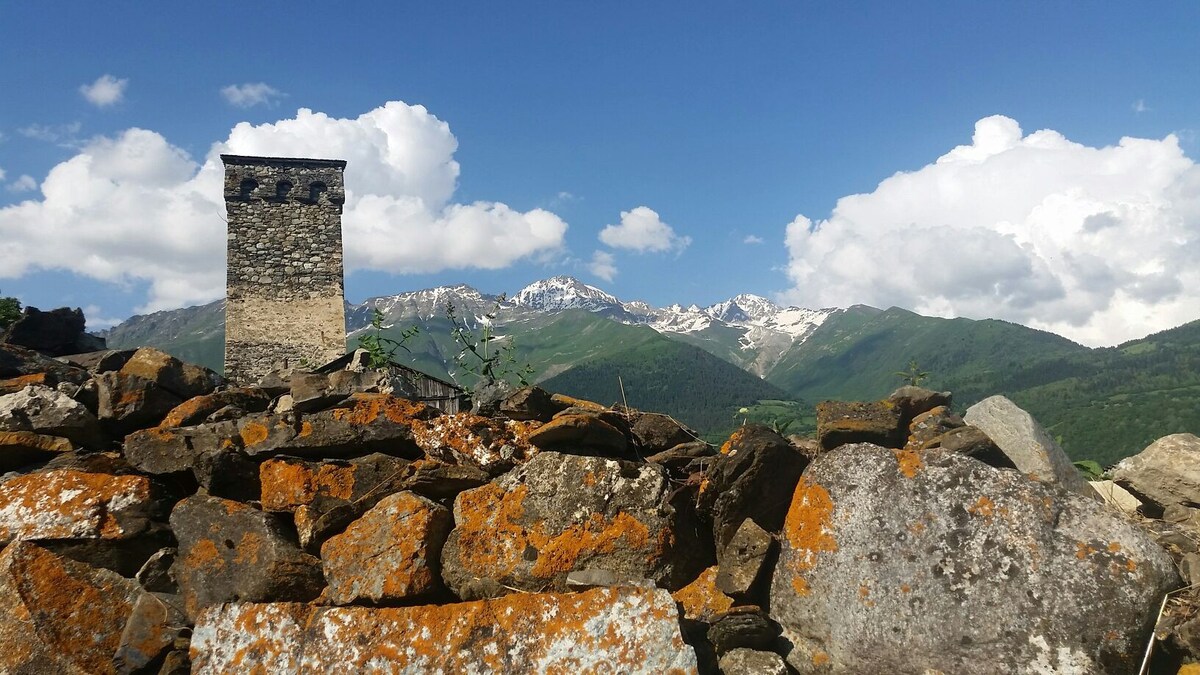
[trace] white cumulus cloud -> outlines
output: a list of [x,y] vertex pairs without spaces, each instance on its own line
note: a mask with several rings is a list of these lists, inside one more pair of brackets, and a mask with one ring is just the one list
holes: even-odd
[[246,108],[258,105],[272,105],[285,95],[280,91],[262,82],[223,86],[220,92],[227,102],[234,106]]
[[5,188],[11,192],[25,192],[33,190],[37,188],[37,182],[31,175],[23,174],[16,179],[10,182]]
[[120,79],[106,73],[92,83],[81,85],[78,90],[88,102],[98,107],[108,107],[120,102],[124,96],[129,80],[124,78]]
[[639,206],[627,211],[621,212],[621,219],[618,225],[609,224],[599,233],[599,239],[609,247],[629,249],[640,253],[645,252],[681,251],[691,243],[691,237],[677,235],[672,227],[661,220],[659,214],[646,206]]
[[552,212],[536,209],[521,213],[499,202],[452,203],[459,167],[452,157],[458,145],[448,126],[421,107],[393,101],[353,119],[337,119],[302,108],[293,118],[262,125],[239,124],[199,162],[155,132],[139,128],[87,141],[76,155],[53,168],[42,182],[43,200],[30,200],[0,209],[0,277],[17,277],[37,269],[68,270],[101,281],[123,284],[147,283],[148,299],[138,311],[153,311],[210,301],[224,295],[225,233],[221,153],[346,159],[346,199],[343,222],[346,270],[371,269],[400,274],[459,268],[502,268],[526,257],[560,251],[568,225]]
[[1200,318],[1200,174],[1200,168],[1183,153],[1174,135],[1160,140],[1122,138],[1117,145],[1097,148],[1072,142],[1056,131],[1042,130],[1024,136],[1016,120],[994,115],[977,122],[972,143],[956,147],[917,171],[898,173],[880,183],[873,192],[840,198],[829,218],[814,223],[802,214],[787,226],[788,274],[794,286],[779,299],[806,306],[896,305],[931,315],[1000,318],[1050,330],[1088,345],[1110,345]]
[[588,266],[588,270],[595,276],[608,282],[612,282],[618,272],[615,262],[615,258],[613,254],[605,251],[598,250],[593,253],[592,259]]

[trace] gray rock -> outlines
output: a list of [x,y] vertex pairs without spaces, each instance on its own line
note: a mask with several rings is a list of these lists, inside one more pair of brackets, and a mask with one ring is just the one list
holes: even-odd
[[135,431],[126,436],[122,452],[132,466],[144,473],[159,475],[191,471],[199,454],[219,450],[226,441],[237,433],[237,424],[230,422],[213,425],[200,425],[189,427],[166,428],[156,427]]
[[1162,437],[1151,444],[1140,453],[1119,462],[1112,472],[1113,480],[1142,499],[1162,508],[1179,503],[1200,504],[1200,437],[1189,433],[1181,433]]
[[103,339],[92,336],[84,337],[85,319],[82,310],[64,307],[44,312],[35,307],[26,306],[22,316],[6,328],[0,336],[0,342],[32,349],[50,356],[59,356],[85,351],[99,340],[99,349],[104,347]]
[[983,400],[970,407],[964,417],[965,422],[982,430],[1012,462],[1017,469],[1041,481],[1057,483],[1074,492],[1092,499],[1099,498],[1062,449],[1031,415],[1003,396],[996,395]]
[[132,349],[125,350],[101,350],[68,355],[61,357],[61,360],[85,369],[92,374],[120,370],[132,357],[136,350]]
[[178,359],[152,347],[143,347],[138,349],[122,367],[119,372],[125,375],[139,377],[153,382],[159,387],[184,400],[210,393],[225,380],[214,372],[200,366],[183,362]]
[[971,457],[991,466],[999,468],[1017,468],[998,446],[983,431],[976,427],[968,425],[950,430],[930,442],[927,447],[939,447],[946,451],[954,452]]
[[16,393],[0,396],[0,430],[11,431],[29,431],[41,434],[66,438],[78,445],[90,449],[104,449],[108,443],[107,437],[102,431],[98,420],[84,405],[55,389],[39,385],[31,385]]
[[97,384],[98,416],[115,435],[123,436],[136,430],[157,426],[170,411],[183,402],[181,397],[163,388],[151,380],[121,371],[102,373],[93,379]]
[[902,419],[905,426],[918,416],[939,406],[950,406],[952,402],[952,394],[948,392],[938,392],[917,386],[905,385],[894,391],[886,400],[897,406],[901,411]]
[[118,673],[125,674],[137,673],[170,650],[187,629],[187,621],[180,598],[175,595],[160,593],[140,593],[133,604],[131,614],[121,634],[120,642],[113,661]]
[[903,447],[907,438],[907,422],[900,406],[890,401],[860,402],[826,401],[817,404],[817,435],[823,449],[832,449],[844,444],[867,442],[879,444],[888,447]]
[[773,652],[755,650],[744,648],[736,648],[724,654],[720,659],[719,666],[722,675],[788,675],[789,671],[787,666],[782,657]]
[[700,440],[698,435],[669,416],[664,414],[643,412],[637,413],[631,429],[634,437],[638,443],[643,454],[654,454],[668,450],[682,444]]
[[797,487],[783,530],[781,552],[771,587],[771,617],[783,625],[785,639],[793,645],[787,661],[800,672],[812,672],[814,663],[825,663],[832,672],[975,673],[1057,672],[1135,673],[1163,594],[1180,584],[1171,559],[1140,528],[1093,499],[1082,497],[1053,484],[1032,481],[1019,472],[998,470],[957,454],[929,451],[920,454],[863,444],[844,447],[816,458]]
[[463,599],[497,595],[513,590],[567,590],[566,577],[572,572],[599,567],[629,578],[649,578],[669,589],[677,588],[691,580],[707,563],[703,552],[695,545],[689,528],[677,528],[674,510],[666,504],[671,488],[664,469],[656,465],[544,452],[485,486],[460,493],[454,503],[454,528],[443,551],[443,576],[448,586]]
[[172,547],[165,547],[152,554],[137,572],[135,578],[146,591],[174,594],[178,593],[178,586],[170,575],[170,569],[177,557],[177,550]]
[[752,518],[746,518],[737,530],[727,546],[722,550],[718,558],[719,566],[716,582],[717,588],[729,595],[738,599],[745,599],[753,595],[759,581],[765,576],[764,572],[774,548],[775,541],[771,534],[758,526]]
[[178,583],[189,617],[194,619],[204,607],[215,604],[242,601],[307,601],[316,597],[324,586],[319,560],[301,550],[288,532],[289,528],[274,514],[264,513],[244,504],[219,498],[197,495],[180,501],[171,513],[170,524],[179,542],[177,558],[172,568],[172,575]]
[[500,405],[499,412],[510,419],[519,420],[534,420],[542,422],[549,422],[555,414],[567,407],[554,402],[549,393],[537,386],[527,386],[516,391],[506,397]]
[[708,629],[707,638],[719,655],[737,648],[768,649],[780,635],[780,627],[757,606],[740,606],[733,608],[718,617]]

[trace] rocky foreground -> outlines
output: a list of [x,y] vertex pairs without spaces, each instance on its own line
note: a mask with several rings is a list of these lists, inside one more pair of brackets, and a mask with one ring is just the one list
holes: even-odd
[[1035,420],[1001,396],[987,399],[958,417],[947,394],[905,387],[882,402],[820,404],[818,439],[784,438],[764,427],[744,426],[716,449],[667,416],[581,401],[531,388],[516,391],[484,414],[448,414],[393,394],[404,389],[388,374],[351,365],[332,374],[278,373],[254,387],[231,387],[213,373],[149,348],[55,357],[0,344],[0,561],[0,673],[440,672],[445,673],[1137,673],[1153,640],[1155,672],[1187,672],[1200,653],[1200,626],[1189,592],[1171,593],[1200,578],[1200,438],[1169,436],[1117,468],[1114,482],[1088,484]]

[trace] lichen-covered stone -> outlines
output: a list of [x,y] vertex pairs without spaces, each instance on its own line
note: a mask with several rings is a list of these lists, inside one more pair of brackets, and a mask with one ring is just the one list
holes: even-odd
[[54,389],[41,385],[30,385],[15,393],[0,397],[0,430],[13,431],[25,431],[66,438],[80,446],[95,450],[106,448],[108,440],[95,416],[82,404]]
[[198,495],[183,500],[171,511],[170,524],[179,542],[177,558],[171,570],[180,588],[188,615],[194,619],[204,607],[219,603],[243,601],[307,601],[316,597],[324,586],[318,559],[300,550],[278,515],[262,512],[240,502]]
[[452,525],[450,510],[410,492],[400,492],[385,498],[348,526],[343,533],[330,538],[321,547],[322,566],[328,586],[327,597],[333,604],[344,605],[358,602],[381,603],[408,602],[431,595],[442,588],[440,577],[440,553]]
[[709,623],[734,606],[734,600],[719,589],[716,582],[719,572],[715,565],[706,569],[690,583],[674,592],[672,596],[681,608],[684,619]]
[[746,518],[727,545],[720,551],[717,586],[723,592],[740,599],[748,599],[757,595],[762,586],[761,582],[769,575],[765,572],[775,547],[775,541],[771,534],[763,529],[752,518]]
[[940,448],[945,451],[966,455],[997,468],[1017,468],[1012,461],[982,430],[970,425],[967,425],[949,430],[928,442],[925,448]]
[[137,349],[127,362],[118,371],[124,375],[137,377],[153,382],[159,387],[183,400],[211,393],[222,379],[212,371],[197,365],[186,363],[159,350],[151,347],[142,347]]
[[157,426],[168,412],[184,401],[181,397],[163,388],[153,381],[139,376],[118,371],[105,373],[96,376],[98,405],[97,416],[118,436],[123,436],[136,430]]
[[887,447],[901,447],[905,444],[907,427],[902,408],[894,402],[886,400],[873,402],[824,401],[817,405],[817,436],[823,449],[832,449],[844,444],[855,443],[873,443]]
[[704,566],[704,554],[690,545],[688,528],[675,528],[674,510],[666,504],[671,488],[664,470],[656,465],[542,452],[529,461],[485,486],[459,494],[454,503],[455,527],[443,552],[443,576],[450,588],[463,598],[495,596],[512,588],[526,590],[566,590],[566,577],[570,572],[590,568],[604,568],[626,577],[651,579],[668,588],[678,588]]
[[644,454],[654,454],[668,450],[678,445],[698,441],[699,437],[696,433],[683,425],[670,416],[658,413],[643,412],[637,413],[630,430],[639,445],[639,450]]
[[948,431],[966,426],[961,417],[945,406],[939,406],[915,416],[908,426],[908,439],[905,445],[905,449],[916,450],[922,450],[931,445],[935,440],[940,438]]
[[1141,452],[1118,463],[1113,472],[1113,481],[1160,508],[1179,503],[1200,503],[1200,437],[1189,433],[1167,435],[1155,441]]
[[132,466],[145,473],[157,475],[191,471],[199,454],[211,452],[230,445],[227,441],[237,430],[236,424],[231,422],[220,423],[178,428],[161,426],[138,430],[126,435],[123,447],[123,454]]
[[475,466],[493,475],[499,474],[531,456],[537,451],[531,447],[530,437],[539,424],[535,422],[498,420],[467,413],[457,413],[414,422],[413,431],[417,445],[423,450],[428,458],[447,463]]
[[21,475],[0,483],[0,543],[16,540],[47,539],[127,539],[145,532],[149,521],[159,508],[150,478],[134,475],[118,476],[65,469]]
[[250,456],[267,457],[286,454],[302,457],[328,458],[351,457],[377,452],[416,459],[422,455],[414,440],[413,422],[428,420],[441,414],[436,410],[426,405],[382,394],[355,394],[348,399],[345,406],[301,416],[290,414],[246,417],[239,421],[239,434],[233,441]]
[[37,461],[48,459],[60,454],[73,451],[74,447],[68,439],[25,431],[0,431],[0,472],[5,472],[20,468]]
[[110,571],[95,568],[57,556],[34,544],[15,541],[0,552],[0,672],[18,674],[104,675],[117,672],[113,658],[120,644],[121,636],[136,599],[142,592],[136,583]]
[[753,650],[746,648],[734,648],[720,657],[719,666],[722,675],[789,675],[789,670],[782,657],[773,652]]
[[621,430],[595,414],[560,414],[550,422],[541,426],[529,435],[529,442],[541,449],[585,454],[592,453],[613,456],[622,456],[628,448],[628,440]]
[[513,420],[548,422],[559,412],[567,406],[553,401],[549,393],[537,386],[527,386],[512,393],[501,402],[499,412],[506,417]]
[[919,386],[905,385],[894,391],[886,400],[901,410],[902,422],[907,427],[917,416],[941,406],[950,407],[953,395],[949,392],[937,392]]
[[697,672],[695,653],[682,641],[674,602],[664,590],[607,588],[569,594],[515,594],[499,599],[446,605],[373,609],[362,607],[321,608],[298,604],[235,604],[212,607],[199,618],[191,641],[193,672],[198,675],[237,672],[289,673],[312,672],[479,673],[619,673],[657,675],[680,675]]
[[970,407],[963,418],[965,422],[983,431],[1012,462],[1017,469],[1040,481],[1055,482],[1076,493],[1097,500],[1096,494],[1059,445],[1032,416],[1005,397],[997,395],[983,400]]
[[259,465],[259,475],[262,487],[261,498],[262,508],[268,511],[291,512],[321,496],[356,501],[375,492],[376,501],[399,489],[389,485],[398,483],[409,461],[381,454],[374,454],[349,460],[308,461],[290,457],[273,458]]
[[170,650],[187,629],[188,623],[179,596],[160,593],[139,593],[132,605],[130,615],[121,634],[113,661],[120,673],[134,673],[140,671]]
[[784,636],[794,647],[787,661],[800,672],[961,672],[984,673],[1045,672],[1127,673],[1135,671],[1162,595],[1180,583],[1169,557],[1141,529],[1098,502],[1012,471],[997,470],[958,454],[933,451],[918,453],[859,443],[818,456],[797,485],[783,530],[782,548],[771,586],[771,616],[784,627]]
[[760,607],[752,605],[741,605],[733,608],[716,617],[707,631],[707,638],[719,655],[736,648],[769,649],[780,635],[780,627],[766,615]]
[[211,414],[229,406],[234,406],[248,413],[257,413],[265,411],[270,403],[271,398],[264,390],[254,387],[235,387],[212,393],[195,396],[186,400],[168,412],[160,424],[161,427],[181,427],[202,424]]

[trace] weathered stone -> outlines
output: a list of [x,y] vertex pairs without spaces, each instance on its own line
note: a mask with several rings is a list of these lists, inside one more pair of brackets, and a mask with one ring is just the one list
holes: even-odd
[[175,642],[187,629],[187,621],[179,596],[157,593],[139,593],[132,606],[131,614],[124,627],[113,661],[119,673],[135,673],[148,666],[162,656],[174,646]]
[[984,463],[997,468],[1017,468],[1010,458],[981,430],[970,425],[950,430],[929,442],[925,448],[940,448],[946,451],[969,456]]
[[363,515],[369,505],[352,502],[346,499],[317,495],[311,502],[297,507],[293,515],[300,546],[306,552],[319,555],[321,546],[331,537],[345,530],[348,525]]
[[1189,433],[1181,433],[1163,437],[1152,443],[1140,453],[1120,461],[1112,471],[1113,480],[1143,500],[1151,503],[1161,509],[1171,504],[1181,503],[1200,504],[1200,437]]
[[501,402],[499,412],[510,419],[528,421],[549,422],[555,414],[567,406],[554,402],[550,394],[538,386],[528,386],[515,391]]
[[27,348],[51,356],[60,356],[84,351],[97,340],[102,349],[104,340],[90,336],[91,340],[84,338],[85,319],[82,311],[78,308],[72,309],[64,307],[48,311],[42,311],[35,307],[26,306],[22,316],[6,328],[0,338],[0,342]]
[[761,425],[751,424],[739,427],[721,447],[721,457],[709,467],[706,482],[701,485],[700,506],[712,516],[714,537],[718,555],[746,518],[751,518],[770,533],[779,531],[794,487],[810,460],[775,432]]
[[259,468],[262,490],[261,502],[263,510],[290,512],[301,506],[310,504],[318,497],[331,497],[355,502],[376,492],[374,503],[399,489],[398,485],[404,469],[410,463],[405,460],[381,454],[373,454],[350,460],[306,461],[298,458],[280,457],[264,461]]
[[359,602],[380,603],[409,602],[433,595],[442,588],[440,577],[440,553],[452,525],[450,510],[409,492],[400,492],[385,498],[348,526],[343,533],[330,538],[321,547],[321,560],[328,586],[327,597],[335,606]]
[[178,594],[178,586],[170,575],[170,569],[177,556],[177,550],[172,547],[165,547],[153,553],[136,573],[135,578],[146,591],[162,593]]
[[562,394],[553,394],[550,399],[554,404],[563,407],[561,412],[565,412],[569,408],[578,408],[584,410],[595,412],[602,412],[610,410],[607,406],[590,401]]
[[706,636],[718,654],[723,654],[735,648],[769,649],[781,632],[779,625],[772,621],[758,606],[741,606],[733,608],[717,617],[708,630]]
[[1018,472],[997,470],[955,453],[898,451],[859,443],[817,457],[797,485],[783,531],[782,550],[771,585],[771,614],[793,647],[787,661],[800,672],[813,672],[820,663],[833,672],[1102,672],[1135,672],[1162,595],[1180,583],[1169,557],[1135,525],[1090,497],[1084,498],[1055,485],[1033,481]]
[[652,454],[662,452],[683,444],[698,441],[699,437],[696,433],[681,424],[668,415],[644,412],[637,413],[631,428],[634,437],[640,447],[640,451],[644,454]]
[[175,543],[173,537],[165,523],[151,522],[145,531],[133,537],[120,539],[47,539],[37,540],[38,545],[56,554],[94,567],[108,569],[131,579],[153,554],[164,546]]
[[689,620],[710,623],[733,607],[735,601],[725,594],[717,587],[716,582],[719,573],[717,565],[706,569],[690,583],[674,592],[672,596],[679,605],[683,613],[683,618]]
[[164,389],[151,380],[119,371],[96,375],[98,403],[98,417],[108,425],[116,435],[123,436],[135,430],[157,426],[167,413],[183,401],[180,397]]
[[945,406],[939,406],[915,416],[908,426],[908,439],[905,445],[905,449],[921,450],[931,446],[934,441],[941,438],[945,433],[951,430],[966,426],[961,417]]
[[500,411],[500,407],[505,399],[513,393],[513,386],[506,381],[500,380],[492,382],[481,381],[470,391],[471,406],[470,413],[477,415],[491,417],[497,416]]
[[83,369],[56,359],[47,357],[35,351],[15,345],[0,342],[0,378],[10,378],[33,375],[41,373],[53,373],[58,380],[80,383],[88,379],[88,373]]
[[193,397],[185,401],[168,412],[160,424],[161,427],[180,427],[196,425],[205,422],[209,416],[226,407],[233,406],[248,413],[257,413],[265,411],[270,403],[271,398],[264,390],[252,387],[244,388],[237,387]]
[[212,371],[197,365],[185,363],[157,349],[150,347],[143,347],[136,350],[129,360],[122,366],[119,372],[127,376],[139,377],[155,383],[157,386],[183,400],[211,393],[223,379]]
[[1107,504],[1124,513],[1132,515],[1138,512],[1142,504],[1138,498],[1111,480],[1103,480],[1099,481],[1088,481],[1091,485]]
[[63,470],[71,470],[89,473],[95,473],[115,475],[125,475],[137,473],[119,452],[77,452],[65,453],[56,456],[37,470],[41,473]]
[[287,533],[288,529],[276,515],[262,512],[238,502],[208,496],[192,496],[176,505],[170,516],[171,527],[179,541],[178,556],[171,572],[180,588],[188,615],[194,619],[205,606],[219,603],[243,601],[305,601],[316,598],[323,586],[319,559],[303,552]]
[[48,436],[26,431],[0,431],[0,473],[17,469],[38,461],[48,459],[60,454],[73,451],[74,447],[68,439],[54,436]]
[[1200,582],[1200,553],[1193,552],[1183,555],[1179,566],[1181,574],[1185,583],[1189,585],[1194,585]]
[[906,439],[906,427],[902,409],[892,401],[859,402],[825,401],[817,404],[817,435],[822,447],[827,450],[851,443],[873,443],[887,447],[902,448]]
[[716,448],[704,441],[695,441],[674,446],[667,450],[645,457],[645,461],[660,464],[672,470],[679,470],[695,459],[700,458],[712,457],[718,454]]
[[719,666],[722,675],[788,675],[789,671],[787,666],[782,657],[773,652],[753,650],[746,648],[734,648],[720,657]]
[[127,539],[143,533],[158,508],[150,480],[146,477],[133,475],[117,476],[68,470],[58,470],[18,476],[0,483],[0,543],[16,540],[39,539]]
[[40,434],[67,438],[77,445],[90,449],[105,449],[108,444],[108,438],[102,431],[98,420],[85,406],[56,390],[42,385],[31,385],[16,393],[0,396],[0,430],[13,431],[29,431]]
[[917,416],[941,406],[949,407],[952,402],[952,394],[948,392],[938,392],[916,386],[906,385],[895,390],[886,400],[900,409],[903,423],[906,428]]
[[493,476],[510,469],[519,462],[524,461],[535,452],[529,439],[538,423],[512,420],[508,421],[488,418],[468,413],[459,413],[415,421],[413,425],[413,433],[417,444],[430,459],[453,464],[460,464],[479,467]]
[[757,585],[763,580],[774,550],[775,540],[769,533],[758,526],[753,519],[747,517],[736,531],[729,543],[719,554],[719,571],[716,582],[717,586],[722,592],[739,599],[749,599],[756,595]]
[[0,379],[0,395],[6,395],[18,392],[31,385],[36,385],[56,389],[60,382],[56,374],[51,372],[42,372],[33,374],[14,377],[12,378]]
[[628,440],[621,430],[605,421],[598,416],[589,414],[575,414],[573,415],[560,415],[531,433],[528,438],[529,443],[541,449],[580,454],[594,453],[611,456],[622,456],[628,448]]
[[137,598],[142,592],[136,583],[108,570],[97,569],[57,556],[38,546],[27,542],[13,542],[0,552],[0,672],[19,674],[103,675],[116,673],[113,657],[120,645],[121,635]]
[[192,640],[193,672],[199,675],[233,672],[294,672],[509,673],[612,672],[654,675],[680,675],[697,672],[694,651],[683,642],[673,601],[664,590],[608,588],[568,594],[515,594],[500,599],[435,606],[384,608],[347,607],[322,608],[296,604],[233,604],[210,608],[198,619]]
[[191,471],[199,454],[230,446],[228,439],[238,431],[235,423],[221,423],[216,425],[204,425],[176,428],[153,427],[132,432],[124,438],[123,454],[132,466],[145,473],[157,475]]
[[635,587],[654,588],[655,584],[651,580],[626,576],[606,569],[589,568],[570,572],[566,578],[566,586],[573,590],[582,590],[600,587],[633,586]]
[[655,465],[542,452],[529,461],[485,486],[459,494],[454,504],[455,527],[443,550],[443,578],[461,598],[483,597],[503,593],[507,588],[527,590],[566,590],[565,577],[572,571],[598,567],[631,577],[647,577],[668,588],[678,588],[705,565],[702,554],[692,549],[688,528],[675,528],[673,509],[666,504],[671,489],[664,470]]
[[84,369],[94,374],[119,370],[124,366],[135,353],[136,349],[116,350],[106,350],[102,350],[66,355],[60,358],[69,363]]
[[329,407],[346,399],[352,391],[348,389],[341,389],[331,386],[330,379],[326,374],[312,373],[294,373],[290,379],[290,394],[292,402],[292,409],[301,412],[308,412],[320,410]]
[[1012,462],[1017,469],[1040,481],[1057,483],[1074,492],[1093,499],[1098,498],[1083,476],[1073,465],[1063,450],[1029,413],[1020,408],[1007,398],[998,395],[984,399],[969,408],[964,418],[967,423],[980,429],[991,439]]
[[452,499],[463,491],[483,486],[489,481],[488,474],[473,466],[455,465],[425,460],[418,460],[407,465],[396,485],[398,489],[408,490],[434,500]]
[[262,492],[259,464],[234,447],[219,447],[215,449],[207,449],[197,455],[192,466],[192,473],[198,485],[210,495],[245,502],[259,500]]
[[426,405],[381,394],[355,394],[345,402],[345,406],[298,417],[292,414],[249,417],[239,421],[239,435],[236,441],[251,457],[267,457],[279,455],[326,458],[351,457],[377,452],[416,459],[422,455],[413,438],[414,421],[424,421],[440,415],[438,411]]

